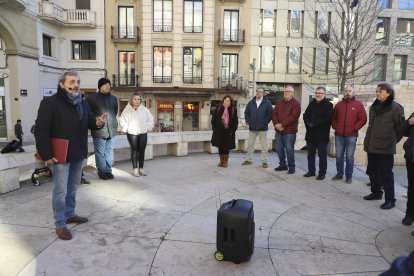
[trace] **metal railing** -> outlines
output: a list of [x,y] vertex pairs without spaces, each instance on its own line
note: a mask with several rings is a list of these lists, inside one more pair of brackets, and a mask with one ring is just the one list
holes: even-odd
[[138,42],[139,40],[139,27],[135,26],[122,26],[114,25],[112,26],[111,27],[111,39],[116,42]]
[[243,29],[220,29],[218,30],[219,34],[219,44],[222,45],[244,45],[245,41],[245,30]]
[[156,25],[154,23],[153,27],[153,31],[156,32],[172,32],[172,25],[168,25],[166,24]]
[[153,82],[156,83],[171,83],[172,81],[172,77],[170,76],[154,76],[153,78]]
[[139,76],[137,75],[132,74],[128,75],[122,74],[113,74],[112,77],[112,86],[116,87],[127,86],[139,86]]
[[202,78],[200,77],[184,77],[183,80],[184,83],[195,84],[201,84],[202,82]]

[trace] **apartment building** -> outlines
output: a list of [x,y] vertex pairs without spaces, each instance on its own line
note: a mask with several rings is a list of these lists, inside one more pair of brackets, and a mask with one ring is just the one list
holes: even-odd
[[[345,85],[373,84],[384,81],[391,82],[413,79],[414,21],[414,0],[408,0],[212,0],[105,0],[74,0],[63,1],[9,0],[0,3],[0,137],[13,138],[13,126],[16,119],[22,119],[25,133],[33,122],[40,99],[54,92],[58,75],[66,68],[74,68],[81,71],[83,89],[86,94],[96,92],[96,81],[104,75],[111,80],[114,94],[118,97],[121,111],[133,92],[141,93],[145,103],[156,119],[158,132],[210,130],[210,115],[225,94],[235,97],[242,123],[245,104],[254,94],[254,84],[265,87],[272,102],[283,98],[283,88],[287,83],[295,87],[295,95],[305,109],[316,86],[327,86],[330,98],[336,97],[341,89],[339,71],[348,73]],[[351,35],[366,43],[359,50],[354,46],[342,49],[335,48],[336,44],[343,45]],[[369,5],[375,17],[369,22],[364,10]],[[375,93],[364,90],[368,100]],[[369,30],[365,36],[361,35],[362,30]],[[347,56],[349,60],[344,61],[340,56]]]
[[14,139],[14,125],[17,119],[22,119],[24,141],[33,140],[33,136],[29,131],[35,120],[40,102],[43,98],[51,95],[56,92],[58,78],[63,71],[69,69],[74,69],[79,71],[81,75],[81,90],[86,91],[96,91],[98,79],[106,74],[105,65],[104,20],[104,8],[100,0],[78,0],[74,1],[56,0],[51,1],[37,0],[9,0],[0,2],[0,139],[5,140]]
[[[244,36],[236,37],[240,33],[230,34],[230,28],[221,40],[227,40],[227,44],[221,44],[217,41],[218,23],[218,9],[222,15],[222,2],[216,1],[187,0],[183,1],[159,0],[130,1],[125,0],[110,0],[105,2],[106,18],[106,40],[108,76],[112,82],[114,94],[119,98],[121,111],[124,108],[133,92],[141,93],[146,105],[151,111],[156,119],[158,131],[164,132],[175,131],[193,131],[210,129],[210,113],[225,94],[230,94],[238,98],[245,92],[237,85],[234,73],[237,72],[238,60],[232,57],[233,52],[238,52],[244,44]],[[228,52],[223,62],[226,68],[220,68],[222,47]],[[233,28],[238,32],[239,28],[238,22]],[[235,6],[240,9],[240,2]]]

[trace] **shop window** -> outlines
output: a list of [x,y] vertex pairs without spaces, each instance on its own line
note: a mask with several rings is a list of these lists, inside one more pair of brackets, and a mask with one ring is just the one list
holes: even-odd
[[198,131],[199,129],[199,102],[183,102],[183,113],[182,130],[185,131]]
[[161,132],[173,132],[174,130],[174,103],[171,101],[161,101],[157,103],[158,123]]

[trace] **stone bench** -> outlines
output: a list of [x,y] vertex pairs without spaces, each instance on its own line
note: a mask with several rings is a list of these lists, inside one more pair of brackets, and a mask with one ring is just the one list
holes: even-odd
[[34,166],[35,162],[35,148],[34,144],[29,146],[24,146],[25,152],[13,152],[4,154],[0,154],[0,195],[20,188],[19,177],[19,168],[27,166]]

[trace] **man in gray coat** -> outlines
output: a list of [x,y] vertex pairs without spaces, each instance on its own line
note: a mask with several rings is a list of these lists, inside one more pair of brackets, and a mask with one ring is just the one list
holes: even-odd
[[113,154],[114,138],[116,134],[118,124],[116,118],[118,111],[118,105],[117,98],[110,93],[110,81],[106,78],[101,78],[98,82],[98,86],[99,92],[88,97],[87,100],[91,110],[97,117],[106,112],[108,115],[105,125],[101,129],[93,130],[91,132],[93,139],[96,165],[99,177],[104,180],[113,179],[114,175],[112,174]]

